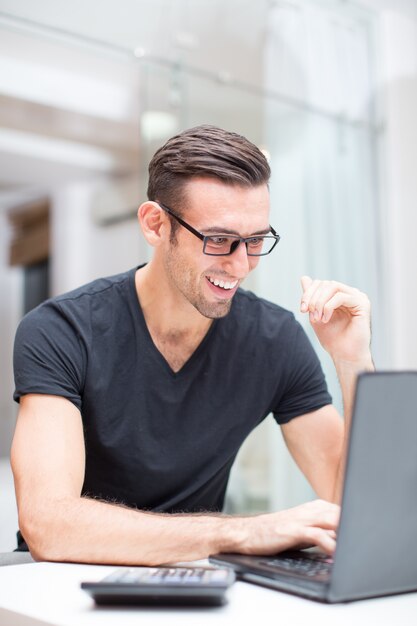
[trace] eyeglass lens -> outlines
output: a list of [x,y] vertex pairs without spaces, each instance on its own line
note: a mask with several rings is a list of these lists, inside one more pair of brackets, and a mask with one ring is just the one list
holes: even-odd
[[[242,240],[238,237],[220,234],[218,235],[205,236],[204,243],[204,253],[211,255],[226,255],[234,251]],[[274,246],[276,241],[275,237],[269,236],[257,236],[245,240],[248,255],[258,256],[261,255],[268,254]]]

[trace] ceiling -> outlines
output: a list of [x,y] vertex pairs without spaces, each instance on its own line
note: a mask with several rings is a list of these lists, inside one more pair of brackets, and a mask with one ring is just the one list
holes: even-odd
[[[0,12],[20,19],[124,48],[132,51],[138,48],[149,54],[175,61],[187,62],[202,69],[230,74],[236,79],[261,84],[258,60],[262,50],[270,5],[280,4],[296,5],[297,0],[87,0],[35,0],[0,0]],[[417,19],[417,0],[314,0],[328,5],[369,9],[377,11],[391,10]]]
[[[297,0],[73,0],[0,0],[0,28],[2,23],[3,36],[16,30],[14,54],[24,60],[32,56],[32,50],[27,51],[23,37],[19,51],[18,37],[27,31],[39,38],[39,47],[44,46],[43,55],[49,55],[50,64],[61,70],[61,58],[54,59],[53,38],[62,44],[68,34],[68,55],[77,54],[73,43],[102,42],[111,54],[123,49],[133,54],[162,58],[171,63],[180,62],[216,76],[226,84],[230,78],[261,89],[263,82],[262,59],[270,6],[277,4],[295,5]],[[130,121],[122,124],[116,120],[95,118],[94,123],[86,111],[67,111],[51,102],[41,103],[30,97],[25,99],[5,93],[0,90],[0,127],[20,132],[35,132],[38,137],[47,137],[41,152],[31,160],[26,153],[22,158],[19,152],[11,154],[0,147],[0,200],[26,185],[32,186],[37,178],[46,184],[51,179],[61,180],[61,176],[78,174],[80,168],[65,162],[59,164],[44,156],[49,146],[53,154],[53,139],[60,138],[59,151],[65,149],[76,159],[88,159],[94,157],[105,172],[108,154],[104,152],[78,154],[72,142],[95,145],[98,150],[107,150],[113,145],[113,157],[118,168],[127,157],[123,150],[133,151],[132,141],[137,137],[134,117],[138,118],[136,109],[132,108]],[[417,0],[314,0],[329,5],[351,6],[353,10],[394,10],[417,20]],[[207,91],[201,90],[200,98],[207,101]],[[40,157],[46,158],[47,167],[42,169]],[[17,144],[25,140],[29,148],[28,138],[17,137]],[[91,67],[89,77],[93,81],[95,69]],[[50,43],[49,53],[46,44],[47,39]],[[8,50],[3,42],[3,52]]]
[[[138,165],[133,143],[137,143],[139,114],[137,106],[127,103],[129,112],[121,119],[112,118],[95,103],[96,111],[89,111],[87,98],[76,92],[76,82],[72,91],[67,87],[72,83],[74,71],[79,71],[87,90],[94,81],[95,91],[113,83],[122,99],[129,83],[133,92],[138,93],[126,64],[120,64],[121,79],[116,76],[117,52],[124,49],[132,59],[134,50],[140,56],[162,58],[171,63],[183,63],[218,76],[225,83],[229,78],[262,86],[261,64],[263,39],[269,0],[107,0],[73,0],[69,3],[62,0],[0,0],[0,25],[2,33],[0,47],[0,64],[11,58],[13,62],[3,69],[3,78],[8,70],[9,84],[6,91],[1,89],[2,80],[0,75],[0,203],[8,203],[17,190],[19,198],[23,188],[44,187],[53,182],[60,183],[82,173],[75,161],[94,162],[93,170],[100,173],[123,170],[125,162]],[[159,83],[164,90],[167,81],[162,66],[159,79],[152,79],[152,97],[157,100]],[[55,89],[46,79],[42,85],[43,71],[47,64],[50,76],[55,72]],[[193,95],[204,100],[212,97],[204,85]],[[88,45],[94,43],[99,55],[88,54]],[[13,81],[14,63],[19,71],[19,79]],[[58,161],[52,156],[55,149],[64,157]],[[31,69],[25,74],[21,67],[25,62]],[[93,154],[87,147],[93,144],[97,151]],[[32,157],[29,152],[36,142]]]
[[262,45],[269,0],[88,0],[73,0],[69,2],[63,0],[0,0],[0,11],[44,25],[132,50],[140,48],[152,55],[191,63],[203,69],[228,72],[237,78],[259,80],[256,60]]

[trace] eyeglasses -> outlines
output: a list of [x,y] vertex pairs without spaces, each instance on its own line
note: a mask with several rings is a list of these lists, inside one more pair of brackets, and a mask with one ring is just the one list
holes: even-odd
[[159,206],[171,216],[182,226],[198,238],[203,241],[203,253],[212,256],[223,256],[230,255],[237,249],[241,242],[245,244],[248,256],[264,256],[269,254],[280,240],[280,236],[275,231],[272,226],[269,226],[272,235],[255,235],[245,238],[235,235],[220,233],[205,235],[194,228],[174,213],[170,208],[159,202]]

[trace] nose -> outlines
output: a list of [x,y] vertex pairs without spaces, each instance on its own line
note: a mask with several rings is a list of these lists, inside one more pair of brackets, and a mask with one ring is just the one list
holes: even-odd
[[257,257],[249,257],[247,254],[247,249],[245,243],[241,241],[233,253],[227,256],[223,257],[226,271],[234,277],[242,279],[254,268],[253,260]]

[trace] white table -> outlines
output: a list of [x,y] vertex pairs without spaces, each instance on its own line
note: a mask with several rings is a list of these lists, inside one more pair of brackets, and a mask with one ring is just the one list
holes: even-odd
[[80,580],[99,580],[116,567],[71,564],[35,563],[0,568],[0,626],[37,626],[46,625],[67,626],[140,626],[144,625],[167,626],[199,626],[207,624],[218,626],[275,624],[279,626],[382,626],[386,625],[417,626],[417,593],[336,605],[326,605],[238,581],[228,592],[228,603],[223,607],[199,608],[96,608],[89,596],[80,589]]

